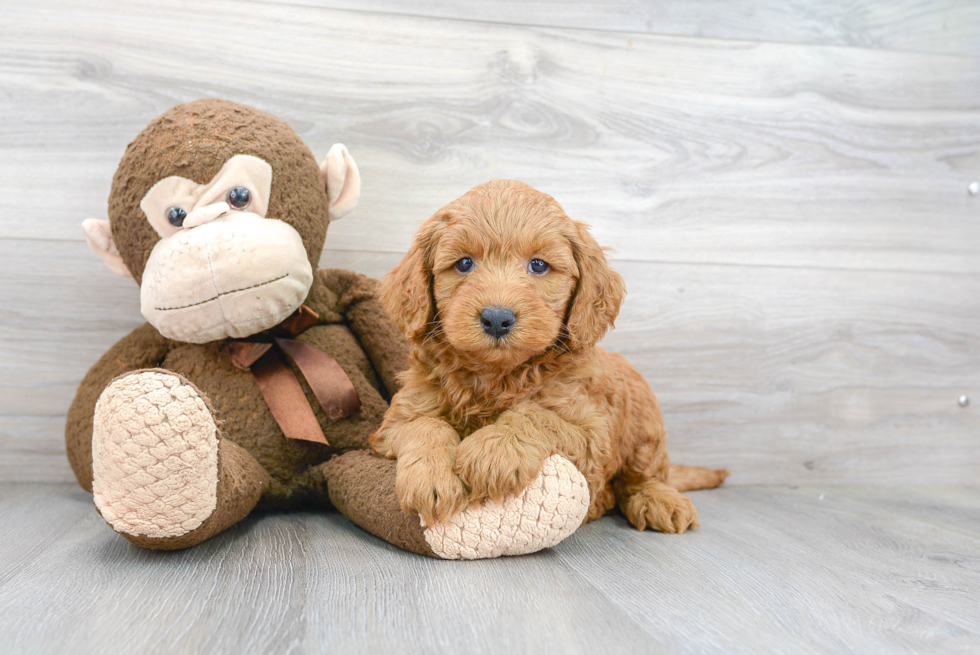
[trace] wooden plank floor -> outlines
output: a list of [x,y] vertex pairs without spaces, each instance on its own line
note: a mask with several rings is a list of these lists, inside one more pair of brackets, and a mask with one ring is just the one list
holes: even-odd
[[510,653],[739,652],[829,653],[976,652],[980,649],[980,490],[967,488],[733,487],[692,494],[701,514],[702,528],[681,537],[637,532],[616,515],[586,526],[557,548],[531,556],[479,562],[440,562],[401,552],[357,529],[338,514],[307,512],[260,515],[197,548],[177,553],[148,552],[130,545],[106,527],[84,492],[65,484],[1,483],[0,490],[0,651],[20,653],[273,653],[340,652]]

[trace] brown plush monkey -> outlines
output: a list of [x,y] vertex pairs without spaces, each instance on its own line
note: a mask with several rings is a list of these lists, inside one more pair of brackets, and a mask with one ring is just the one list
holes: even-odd
[[127,148],[112,183],[108,221],[91,219],[82,223],[90,245],[114,272],[133,277],[140,286],[141,310],[148,321],[113,346],[87,374],[70,409],[66,429],[67,455],[80,485],[94,493],[95,505],[110,526],[131,542],[153,549],[177,549],[195,545],[242,520],[254,507],[283,508],[331,502],[362,527],[403,548],[436,557],[465,558],[524,553],[555,544],[580,525],[589,496],[580,473],[565,460],[552,461],[526,492],[502,504],[473,507],[434,527],[400,511],[394,491],[394,462],[370,455],[366,439],[379,426],[406,362],[407,345],[374,298],[375,281],[345,270],[316,270],[329,222],[354,209],[361,184],[356,164],[342,145],[334,146],[321,165],[287,124],[254,109],[222,100],[204,100],[177,106],[153,121]]

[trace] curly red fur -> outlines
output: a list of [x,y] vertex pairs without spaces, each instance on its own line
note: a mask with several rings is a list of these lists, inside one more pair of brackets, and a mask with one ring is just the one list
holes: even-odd
[[[520,182],[496,180],[477,187],[440,210],[424,223],[404,259],[382,279],[378,297],[413,346],[408,370],[380,429],[370,441],[377,453],[398,459],[396,487],[404,511],[420,513],[427,523],[443,519],[470,503],[517,493],[537,475],[544,460],[556,452],[568,458],[585,474],[593,497],[588,519],[598,518],[618,503],[631,522],[642,530],[648,526],[667,532],[682,532],[697,525],[695,509],[688,499],[668,484],[670,471],[659,404],[643,378],[620,356],[595,347],[618,315],[625,291],[622,278],[609,267],[604,253],[584,224],[568,217],[554,199]],[[516,316],[512,329],[503,337],[487,334],[480,322],[481,310],[490,306],[508,308]],[[685,468],[685,489],[718,485],[725,473]],[[534,272],[528,262],[536,259],[548,263],[546,272]],[[461,270],[455,265],[465,257],[473,263],[472,270]]]

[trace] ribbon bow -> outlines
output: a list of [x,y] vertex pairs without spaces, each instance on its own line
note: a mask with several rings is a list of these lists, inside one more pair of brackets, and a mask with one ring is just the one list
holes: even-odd
[[224,345],[235,367],[252,373],[267,405],[286,437],[329,445],[321,427],[296,376],[284,360],[284,355],[300,370],[327,416],[332,422],[350,416],[360,408],[360,401],[352,382],[334,358],[320,349],[292,338],[300,335],[319,320],[319,314],[303,304],[294,314],[275,328],[275,333],[289,336],[273,336],[271,341],[230,341]]

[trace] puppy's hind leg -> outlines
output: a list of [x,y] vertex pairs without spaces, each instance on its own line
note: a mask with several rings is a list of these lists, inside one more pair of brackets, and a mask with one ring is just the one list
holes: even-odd
[[648,527],[670,534],[679,534],[698,527],[697,512],[690,499],[669,484],[669,458],[664,448],[662,432],[653,434],[636,448],[615,479],[614,484],[616,499],[621,510],[630,522],[641,531]]
[[720,486],[725,480],[729,473],[727,469],[712,469],[703,467],[676,465],[670,465],[667,482],[670,486],[682,492],[694,490],[711,489]]
[[[621,402],[616,408],[617,425],[621,435],[620,451],[625,457],[614,479],[614,489],[617,503],[630,522],[641,531],[649,527],[665,533],[676,534],[698,527],[697,513],[690,499],[680,493],[674,485],[674,469],[680,474],[682,470],[671,466],[666,449],[663,420],[658,401],[643,377],[619,355],[607,354],[605,365],[618,372],[623,385]],[[685,488],[698,488],[697,484]]]
[[650,479],[629,484],[619,479],[615,486],[619,507],[633,525],[642,531],[648,527],[670,534],[679,534],[698,527],[697,512],[690,499],[664,483]]

